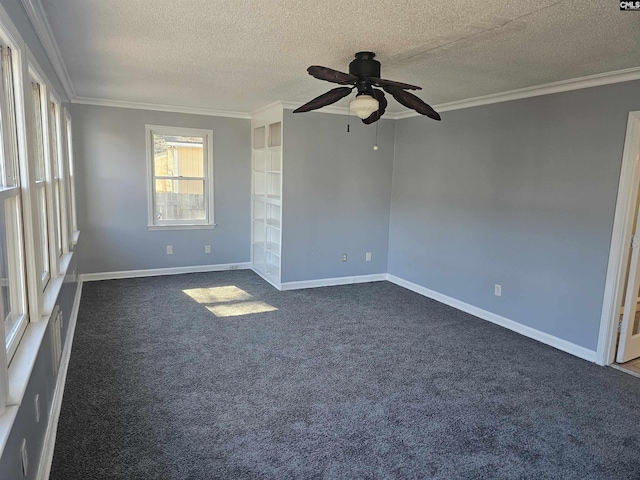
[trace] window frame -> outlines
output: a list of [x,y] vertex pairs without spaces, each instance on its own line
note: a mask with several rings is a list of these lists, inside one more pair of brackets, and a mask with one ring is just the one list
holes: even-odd
[[[214,183],[213,146],[213,131],[208,129],[191,128],[156,125],[145,125],[147,168],[148,230],[157,230],[204,229],[215,227],[214,216]],[[162,177],[162,179],[189,180],[203,180],[203,187],[205,211],[205,220],[166,220],[162,222],[157,222],[155,216],[155,180],[154,145],[153,134],[166,135],[195,136],[203,138],[203,177]]]
[[64,131],[64,150],[66,157],[66,179],[68,187],[67,192],[68,212],[70,220],[67,222],[70,248],[77,243],[77,234],[78,230],[76,198],[75,181],[75,169],[73,151],[73,144],[72,121],[71,117],[67,109],[63,107]]
[[[30,221],[30,216],[25,214],[25,202],[23,196],[23,186],[25,182],[22,165],[26,160],[21,149],[19,103],[20,99],[22,57],[15,45],[0,34],[0,42],[10,51],[11,69],[10,85],[3,68],[1,69],[0,88],[1,135],[0,144],[5,165],[3,174],[11,173],[13,184],[0,188],[0,208],[5,208],[6,233],[10,233],[6,239],[7,255],[7,273],[10,289],[11,311],[16,317],[9,333],[5,331],[6,318],[2,318],[2,334],[7,364],[11,362],[29,322],[28,265],[25,244],[25,223]],[[13,112],[10,111],[5,92],[5,87],[12,87]],[[11,199],[15,199],[15,205],[8,205],[13,211],[14,216],[11,220],[7,215],[6,202]],[[8,121],[12,112],[13,122]]]
[[59,262],[63,254],[69,253],[68,218],[66,200],[66,172],[63,151],[62,132],[61,103],[54,93],[49,90],[48,104],[47,106],[49,118],[50,151],[52,167],[52,191],[56,220],[56,246],[58,250],[58,272],[60,269]]
[[[28,64],[29,75],[27,81],[30,100],[29,104],[31,111],[30,122],[27,128],[27,134],[30,138],[30,145],[33,150],[32,154],[34,166],[33,184],[37,214],[35,219],[38,229],[37,247],[39,254],[38,272],[41,280],[41,292],[45,291],[51,279],[57,276],[55,257],[55,246],[51,226],[54,220],[54,215],[52,211],[51,166],[48,160],[48,111],[46,98],[48,97],[47,86],[37,70],[37,68],[30,57]],[[40,105],[35,105],[35,96],[33,90],[34,83],[39,85],[39,99]],[[36,132],[36,120],[35,115],[36,107],[40,116],[40,132]],[[42,179],[38,177],[40,155],[42,155]],[[42,134],[39,140],[37,133]],[[42,210],[42,202],[44,202],[44,210]],[[39,217],[44,214],[44,218]]]

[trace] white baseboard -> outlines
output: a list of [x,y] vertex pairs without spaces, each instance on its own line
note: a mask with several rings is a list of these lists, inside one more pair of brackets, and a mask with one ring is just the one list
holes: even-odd
[[381,281],[387,280],[387,274],[372,274],[370,275],[366,275],[328,278],[303,281],[285,282],[281,284],[281,290],[291,290],[341,285],[361,283]]
[[75,297],[70,316],[63,354],[62,355],[52,404],[49,417],[36,477],[39,480],[49,480],[54,451],[57,429],[61,408],[64,389],[77,319],[82,289],[82,281],[78,281]]
[[430,298],[480,318],[508,329],[585,360],[596,363],[597,357],[596,351],[583,347],[541,331],[469,304],[390,274],[387,274],[387,280],[393,283]]
[[90,273],[79,275],[79,279],[84,282],[93,281],[117,279],[134,278],[156,276],[206,272],[222,271],[227,270],[243,270],[252,268],[249,262],[243,263],[220,264],[212,265],[205,265],[178,267],[121,271]]

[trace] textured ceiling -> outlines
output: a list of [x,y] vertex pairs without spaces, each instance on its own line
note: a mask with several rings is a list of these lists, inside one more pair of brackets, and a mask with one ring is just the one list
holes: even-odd
[[[382,64],[382,77],[424,86],[419,95],[430,104],[438,104],[605,72],[640,66],[640,12],[620,12],[618,1],[596,0],[459,1],[455,0],[279,0],[41,0],[78,97],[247,112],[277,100],[303,102],[336,86],[314,79],[305,73],[307,65],[316,64],[346,71],[355,51],[373,50]],[[406,110],[390,99],[390,111]]]

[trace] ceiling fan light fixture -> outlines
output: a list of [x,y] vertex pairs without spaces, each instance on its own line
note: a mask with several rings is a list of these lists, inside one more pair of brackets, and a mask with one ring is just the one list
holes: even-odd
[[377,99],[371,96],[366,94],[356,96],[350,103],[350,110],[361,119],[365,119],[369,117],[372,113],[376,112],[379,108],[379,103]]

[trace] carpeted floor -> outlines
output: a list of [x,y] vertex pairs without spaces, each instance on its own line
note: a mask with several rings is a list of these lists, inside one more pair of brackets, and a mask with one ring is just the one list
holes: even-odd
[[286,478],[369,479],[379,478],[640,479],[640,380],[610,368],[599,367],[386,282],[279,292],[248,270],[85,283],[62,406],[51,476],[51,480],[146,479]]

